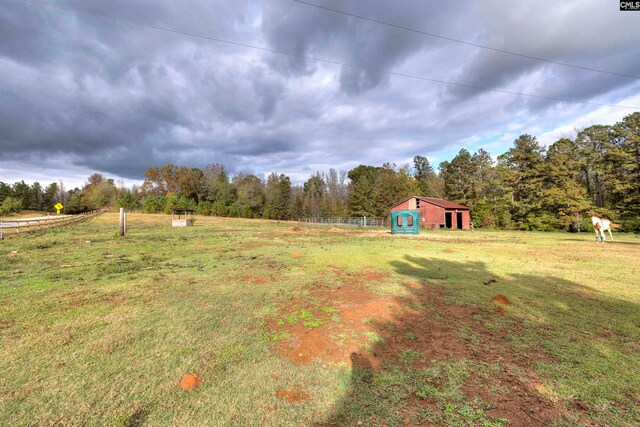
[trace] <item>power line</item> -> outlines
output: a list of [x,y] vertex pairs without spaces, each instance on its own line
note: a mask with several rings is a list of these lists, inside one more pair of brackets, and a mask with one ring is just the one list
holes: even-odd
[[632,75],[587,67],[538,57],[475,43],[462,40],[433,33],[419,30],[387,22],[378,20],[332,8],[327,7],[301,0],[292,0],[295,2],[306,5],[363,20],[395,28],[404,30],[419,34],[441,39],[497,52],[548,63],[606,74],[635,79],[640,79],[640,77]]
[[56,5],[37,0],[19,0],[23,2],[53,8],[70,12],[94,16],[118,22],[182,35],[231,45],[240,46],[262,51],[303,59],[343,66],[355,69],[389,75],[402,77],[454,86],[527,97],[556,101],[635,110],[640,110],[640,107],[600,103],[596,102],[538,95],[485,87],[470,84],[441,80],[409,74],[368,67],[364,67],[333,60],[296,54],[284,51],[233,41],[207,36],[139,22],[129,19],[92,11]]

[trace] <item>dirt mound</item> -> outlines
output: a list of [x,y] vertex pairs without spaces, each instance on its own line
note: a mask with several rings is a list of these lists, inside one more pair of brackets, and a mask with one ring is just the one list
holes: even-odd
[[296,403],[304,400],[308,400],[311,396],[309,394],[301,391],[289,390],[277,390],[277,397],[290,403]]
[[298,258],[302,257],[302,254],[297,252],[293,253],[292,252],[292,257],[294,258]]
[[192,390],[196,388],[201,384],[201,380],[197,373],[186,373],[182,378],[180,382],[180,386],[182,390]]
[[292,227],[290,230],[294,232],[299,232],[303,231],[303,229],[299,227],[295,226],[296,227]]
[[492,299],[493,302],[500,304],[508,305],[511,304],[510,300],[504,295],[500,294],[496,294]]
[[499,314],[505,314],[506,310],[503,306],[498,306],[497,305],[496,310]]

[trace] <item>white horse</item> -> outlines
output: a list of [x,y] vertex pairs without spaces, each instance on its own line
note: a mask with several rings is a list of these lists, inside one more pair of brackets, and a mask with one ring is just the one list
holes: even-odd
[[611,240],[613,240],[611,229],[611,223],[609,220],[595,216],[591,217],[592,222],[596,235],[596,242],[598,242],[598,235],[600,234],[601,243],[605,241],[605,231],[608,231],[610,236]]

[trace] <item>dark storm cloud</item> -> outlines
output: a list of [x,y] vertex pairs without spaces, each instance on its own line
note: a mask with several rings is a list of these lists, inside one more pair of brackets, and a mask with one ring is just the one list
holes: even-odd
[[[406,162],[416,153],[437,156],[477,140],[498,139],[516,132],[544,128],[544,122],[560,127],[593,113],[595,108],[438,84],[376,72],[383,70],[552,97],[623,103],[638,92],[638,80],[600,74],[491,52],[384,26],[286,0],[263,3],[248,1],[196,2],[150,1],[50,1],[54,4],[103,13],[153,25],[353,65],[343,66],[239,47],[12,0],[4,0],[0,13],[0,179],[9,180],[21,166],[25,176],[47,165],[59,168],[59,176],[77,176],[80,170],[101,172],[139,180],[149,166],[171,163],[202,167],[211,162],[225,163],[231,171],[250,170],[260,174],[276,170],[303,180],[309,170],[351,167],[361,163]],[[600,2],[530,2],[447,2],[435,1],[392,3],[384,1],[323,2],[319,4],[397,24],[556,60],[639,75],[640,59],[629,40],[639,38],[640,27],[630,14],[622,14]],[[602,111],[610,118],[616,110]]]

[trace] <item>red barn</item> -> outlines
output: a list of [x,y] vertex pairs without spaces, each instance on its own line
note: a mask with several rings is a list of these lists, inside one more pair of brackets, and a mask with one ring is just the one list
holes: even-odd
[[419,210],[419,223],[421,227],[428,227],[434,229],[442,228],[457,229],[470,229],[470,210],[468,207],[439,198],[435,198],[415,196],[404,201],[391,209],[392,211],[407,210]]

